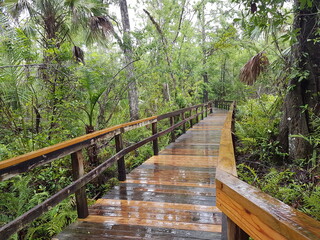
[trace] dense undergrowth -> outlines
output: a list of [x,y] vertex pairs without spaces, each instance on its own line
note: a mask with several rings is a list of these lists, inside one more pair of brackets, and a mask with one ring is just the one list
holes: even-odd
[[255,99],[250,99],[245,102],[241,102],[237,107],[236,124],[238,172],[241,179],[286,203],[308,214],[318,220],[320,220],[320,163],[319,161],[320,155],[318,143],[320,138],[320,131],[319,118],[314,118],[313,125],[317,131],[311,136],[290,136],[293,137],[303,137],[309,140],[313,147],[313,155],[308,159],[288,159],[287,154],[282,152],[277,139],[279,122],[280,120],[279,99],[271,95],[263,95],[259,98]]

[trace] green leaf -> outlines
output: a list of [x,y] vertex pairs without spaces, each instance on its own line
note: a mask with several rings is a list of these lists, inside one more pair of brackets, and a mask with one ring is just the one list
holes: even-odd
[[307,2],[307,0],[300,0],[300,8],[302,9],[306,6]]

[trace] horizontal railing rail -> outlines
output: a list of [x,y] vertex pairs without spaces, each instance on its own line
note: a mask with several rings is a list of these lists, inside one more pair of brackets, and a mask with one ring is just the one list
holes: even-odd
[[[161,115],[118,125],[75,138],[64,142],[0,162],[0,180],[2,181],[10,178],[16,175],[30,170],[34,168],[69,155],[71,155],[73,177],[74,181],[69,185],[56,193],[45,201],[26,212],[11,222],[1,227],[0,232],[1,239],[7,239],[14,233],[18,231],[57,204],[75,192],[78,217],[83,218],[88,217],[88,209],[85,191],[85,185],[103,173],[108,167],[117,162],[118,166],[118,177],[120,181],[126,180],[126,169],[124,160],[124,156],[130,152],[150,142],[153,142],[153,150],[155,155],[158,155],[159,150],[158,143],[158,138],[171,132],[171,141],[175,141],[175,129],[182,126],[183,132],[186,132],[186,123],[189,122],[189,126],[192,127],[194,118],[198,123],[199,117],[203,118],[208,115],[208,110],[212,114],[213,102],[208,102]],[[84,173],[84,158],[81,150],[95,144],[100,140],[106,138],[114,138],[117,153],[96,167],[88,173]],[[142,127],[143,126],[152,125],[152,136],[146,138],[125,148],[124,149],[122,136],[125,132]],[[157,123],[165,119],[170,119],[170,127],[160,132],[157,131]],[[181,121],[177,122],[175,118],[181,117]]]
[[278,240],[285,239],[296,240],[311,239],[313,240],[320,239],[320,222],[295,209],[272,197],[258,189],[242,181],[237,178],[236,165],[234,153],[233,134],[235,104],[233,103],[230,108],[225,124],[222,131],[218,161],[216,180],[216,196],[217,206],[227,217],[226,231],[228,240],[240,240],[249,239],[249,236],[257,240],[274,239]]

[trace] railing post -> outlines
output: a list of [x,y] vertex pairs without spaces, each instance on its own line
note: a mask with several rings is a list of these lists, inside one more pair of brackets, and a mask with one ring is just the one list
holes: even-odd
[[230,240],[247,240],[249,239],[249,235],[245,232],[238,226],[229,218],[227,216],[227,239]]
[[[85,185],[78,190],[75,193],[77,210],[78,218],[85,218],[89,215],[87,201]],[[77,151],[71,154],[72,166],[72,171],[73,179],[74,181],[78,179],[84,175],[84,160],[82,152],[82,150]]]
[[208,104],[206,102],[205,107],[205,117],[208,117]]
[[196,109],[196,116],[197,114],[196,119],[196,123],[200,122],[199,121],[198,110],[198,106]]
[[[191,118],[190,120],[190,128],[194,127],[193,126],[193,123]],[[192,117],[192,108],[190,111],[190,117]]]
[[[183,133],[187,132],[186,131],[186,123],[183,123],[182,128]],[[181,118],[183,122],[185,119],[185,113],[184,111],[181,115]]]
[[201,108],[201,120],[205,119],[204,118],[204,105],[202,105]]
[[[154,155],[158,155],[159,151],[158,142],[158,138],[157,138],[153,140],[153,147]],[[157,122],[153,122],[155,123],[152,123],[152,135],[158,134],[157,133]]]
[[[124,156],[117,161],[118,171],[118,177],[119,181],[124,181],[126,180],[126,176],[125,163]],[[120,133],[115,136],[116,150],[118,152],[122,150],[123,149],[123,145],[122,134]]]
[[[174,128],[171,132],[171,142],[175,142],[175,137]],[[170,117],[170,122],[171,128],[174,124],[174,116],[172,117]]]

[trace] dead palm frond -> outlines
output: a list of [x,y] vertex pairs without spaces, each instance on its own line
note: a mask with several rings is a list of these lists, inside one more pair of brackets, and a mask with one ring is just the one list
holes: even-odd
[[84,59],[84,54],[83,50],[79,47],[78,46],[74,46],[73,49],[73,55],[76,61],[85,64]]
[[240,81],[248,85],[253,85],[253,84],[257,79],[261,72],[265,71],[266,67],[269,65],[269,61],[264,51],[262,51],[250,59],[242,68],[240,72]]
[[95,17],[91,17],[90,22],[90,27],[93,32],[102,32],[105,36],[106,37],[115,31],[112,24],[107,17],[103,16],[93,16]]

